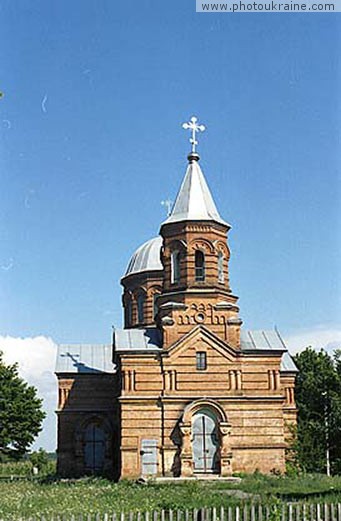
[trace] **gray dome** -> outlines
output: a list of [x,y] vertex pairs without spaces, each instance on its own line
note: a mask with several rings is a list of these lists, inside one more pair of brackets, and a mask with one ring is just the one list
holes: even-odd
[[141,245],[135,252],[132,256],[130,260],[125,273],[125,277],[131,274],[148,271],[163,270],[163,267],[160,258],[160,253],[162,245],[162,237],[158,236]]

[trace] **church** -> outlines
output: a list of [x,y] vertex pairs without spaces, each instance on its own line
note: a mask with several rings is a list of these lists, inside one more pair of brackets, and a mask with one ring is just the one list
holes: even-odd
[[244,330],[239,314],[238,297],[231,291],[229,273],[230,252],[227,237],[231,226],[220,216],[201,168],[197,147],[197,133],[206,129],[193,117],[183,127],[191,131],[191,145],[186,172],[174,204],[166,220],[161,224],[158,236],[147,241],[133,253],[121,281],[123,293],[124,328],[113,330],[112,345],[58,345],[56,372],[58,383],[58,473],[65,477],[99,474],[114,478],[165,477],[231,476],[235,472],[283,472],[290,424],[297,422],[294,392],[297,369],[278,330]]

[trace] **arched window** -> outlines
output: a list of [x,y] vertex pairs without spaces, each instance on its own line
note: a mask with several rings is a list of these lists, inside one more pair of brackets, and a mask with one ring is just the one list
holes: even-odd
[[130,297],[126,300],[125,309],[125,321],[127,327],[131,326],[132,322],[132,302]]
[[219,252],[218,255],[218,282],[223,283],[224,281],[224,256],[222,252]]
[[159,293],[154,293],[153,296],[153,317],[155,318],[158,312],[158,308],[157,299],[159,295]]
[[205,279],[205,258],[204,254],[201,250],[197,250],[195,253],[195,280],[198,281],[204,281]]
[[180,279],[180,251],[176,250],[172,252],[171,257],[171,283],[178,283]]
[[142,293],[140,293],[137,298],[137,303],[138,317],[138,321],[139,323],[143,323],[144,321],[144,309],[145,295]]

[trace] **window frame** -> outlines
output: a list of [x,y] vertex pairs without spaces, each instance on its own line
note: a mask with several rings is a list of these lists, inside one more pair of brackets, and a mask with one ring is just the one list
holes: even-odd
[[220,283],[224,283],[225,279],[224,268],[224,256],[223,252],[219,251],[218,256],[218,282]]
[[206,371],[207,369],[207,352],[205,351],[197,351],[196,354],[196,370],[199,371]]
[[173,250],[171,254],[171,283],[174,284],[178,284],[180,280],[180,251],[178,250]]
[[145,308],[146,295],[143,293],[139,293],[137,297],[137,322],[140,324],[144,323],[145,317],[145,311],[144,306]]
[[158,314],[158,310],[157,299],[159,297],[160,293],[156,291],[156,292],[153,293],[153,318],[154,320],[157,314]]
[[130,299],[127,299],[125,307],[126,317],[125,317],[127,325],[129,328],[132,324],[132,313],[133,305],[131,297],[128,298]]
[[[195,253],[195,281],[198,282],[205,282],[206,273],[206,269],[205,263],[206,265],[205,258],[205,253],[201,250],[196,250]],[[200,258],[200,262],[199,264],[199,260]]]

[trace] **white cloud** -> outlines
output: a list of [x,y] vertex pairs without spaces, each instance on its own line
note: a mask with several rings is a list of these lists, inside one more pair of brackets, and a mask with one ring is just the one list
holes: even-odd
[[314,328],[301,330],[285,337],[285,341],[291,353],[295,354],[303,350],[309,346],[317,350],[323,349],[331,353],[337,348],[341,348],[341,328],[331,328],[321,325]]
[[42,431],[36,440],[32,448],[36,449],[42,446],[45,450],[54,451],[56,447],[56,417],[55,413],[57,397],[57,382],[54,374],[54,370],[57,346],[52,339],[43,336],[39,336],[32,338],[17,338],[6,336],[0,336],[0,349],[4,354],[5,363],[12,364],[17,362],[20,376],[26,380],[31,385],[35,386],[38,390],[38,394],[43,400],[43,407],[47,415],[44,422]]

